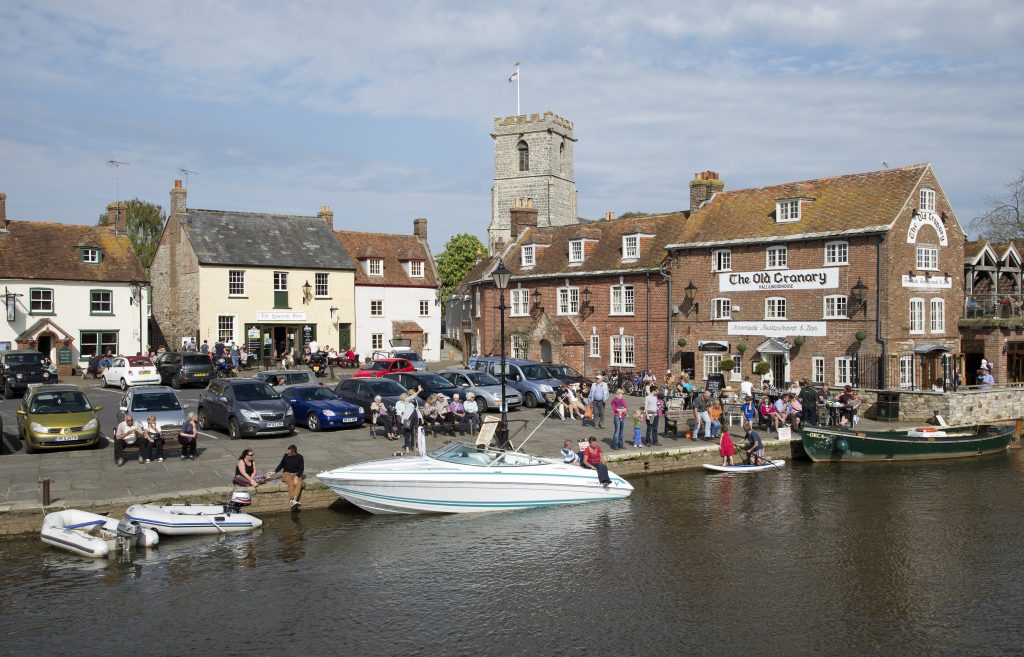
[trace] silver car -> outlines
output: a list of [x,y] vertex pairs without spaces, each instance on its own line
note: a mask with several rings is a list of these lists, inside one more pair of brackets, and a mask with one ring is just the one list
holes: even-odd
[[139,426],[145,426],[148,416],[152,415],[156,417],[156,421],[161,430],[161,434],[165,441],[176,439],[186,418],[186,410],[189,406],[181,404],[173,389],[167,386],[137,386],[129,389],[121,401],[117,418],[118,424],[122,421],[125,415],[129,413],[133,416]]
[[[477,400],[482,406],[481,410],[499,410],[499,403],[501,392],[500,381],[489,373],[471,369],[448,369],[438,373],[454,385],[467,392],[473,392]],[[522,394],[506,382],[506,397],[508,408],[512,409],[521,406],[523,402]],[[461,395],[464,400],[466,395]]]
[[295,385],[319,385],[321,382],[311,370],[277,370],[275,371],[266,371],[257,373],[253,378],[267,383],[273,387],[276,392],[280,393],[287,387]]

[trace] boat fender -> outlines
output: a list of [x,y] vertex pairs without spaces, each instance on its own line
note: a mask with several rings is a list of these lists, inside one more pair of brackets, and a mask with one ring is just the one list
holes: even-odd
[[839,438],[835,444],[837,450],[846,453],[849,449],[849,444],[846,438]]

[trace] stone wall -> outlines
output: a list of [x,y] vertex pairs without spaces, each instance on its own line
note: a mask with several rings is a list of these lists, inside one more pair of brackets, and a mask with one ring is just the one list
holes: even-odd
[[153,343],[154,349],[165,346],[170,350],[180,349],[180,338],[187,336],[197,336],[199,320],[199,264],[189,241],[176,217],[172,216],[168,220],[150,269],[153,300],[153,321],[167,341],[166,345]]
[[[1024,417],[1024,388],[1013,387],[984,390],[966,390],[946,393],[926,391],[899,391],[899,409],[898,422],[924,422],[937,413],[950,425],[1011,420]],[[860,396],[865,408],[865,417],[874,419],[878,417],[878,390],[860,390]]]

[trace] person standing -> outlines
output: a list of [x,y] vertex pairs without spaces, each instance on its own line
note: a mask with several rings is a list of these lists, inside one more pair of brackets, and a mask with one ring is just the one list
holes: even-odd
[[751,381],[749,376],[746,376],[740,385],[740,397],[743,398],[749,397],[753,397],[753,385]]
[[194,412],[190,412],[182,426],[179,436],[179,441],[181,445],[181,460],[187,459],[192,460],[196,459],[197,441],[197,414]]
[[266,479],[278,472],[282,472],[282,481],[287,484],[292,509],[296,509],[301,503],[300,499],[303,487],[304,459],[302,455],[298,453],[296,445],[292,444],[288,446],[286,451],[276,469],[267,473]]
[[610,396],[608,384],[606,383],[602,374],[598,374],[595,383],[590,389],[589,398],[593,411],[593,420],[596,428],[603,428],[603,424],[605,405]]
[[[134,420],[131,414],[126,414],[123,420],[117,427],[115,431],[114,444],[114,454],[115,462],[119,468],[126,462],[123,455],[123,450],[126,444],[133,444],[143,438],[143,432],[142,428],[135,425]],[[140,446],[140,451],[139,462],[143,461],[141,445]]]
[[647,431],[644,444],[648,446],[655,446],[659,445],[658,438],[658,424],[659,420],[658,407],[658,399],[656,393],[656,385],[650,384],[647,389],[647,395],[645,398],[645,413],[647,425]]
[[694,438],[699,440],[702,425],[704,427],[704,439],[710,439],[712,429],[710,413],[709,412],[711,395],[709,391],[704,391],[694,399],[692,406],[693,412],[697,425],[694,432]]
[[147,423],[144,429],[144,441],[143,445],[145,452],[145,462],[149,464],[154,457],[159,462],[164,461],[163,452],[164,442],[155,415],[150,415],[147,419]]
[[232,340],[229,346],[230,359],[232,364],[232,368],[237,372],[240,367],[240,349],[237,343]]
[[218,338],[218,339],[214,346],[214,355],[215,359],[219,359],[225,357],[225,350],[226,346],[222,339]]
[[414,448],[418,433],[418,429],[422,421],[418,400],[418,392],[414,389],[408,389],[406,398],[401,417],[403,430],[404,446],[404,450],[406,454],[411,454]]
[[625,422],[628,414],[628,405],[625,399],[624,389],[618,388],[614,397],[611,401],[611,406],[613,414],[613,432],[611,449],[623,449],[623,435]]
[[735,453],[735,446],[728,431],[729,430],[723,430],[720,442],[720,455],[723,457],[722,466],[730,466],[734,465],[733,456]]
[[209,355],[210,348],[207,340],[204,339],[202,344],[199,348],[199,352],[205,355]]
[[799,397],[802,407],[802,424],[806,426],[818,425],[818,416],[817,412],[818,396],[817,391],[805,379]]
[[756,406],[753,400],[752,396],[746,396],[744,403],[741,407],[742,421],[740,427],[749,430],[753,430],[756,422],[757,412]]

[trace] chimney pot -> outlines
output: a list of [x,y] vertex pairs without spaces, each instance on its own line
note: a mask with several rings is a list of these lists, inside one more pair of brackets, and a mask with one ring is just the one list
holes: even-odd
[[694,179],[690,181],[690,212],[696,211],[702,204],[706,202],[716,193],[724,190],[724,184],[720,179],[718,173],[710,170],[705,171],[694,174]]
[[174,181],[174,188],[178,189],[182,188],[182,180],[178,179]]
[[428,228],[428,222],[427,218],[415,218],[413,224],[413,235],[417,238],[426,241],[428,234],[427,230]]
[[612,211],[607,211],[605,214],[605,220],[609,221],[614,219],[615,215],[616,214]]
[[317,216],[326,223],[329,229],[334,230],[334,214],[330,205],[321,205],[320,210]]

